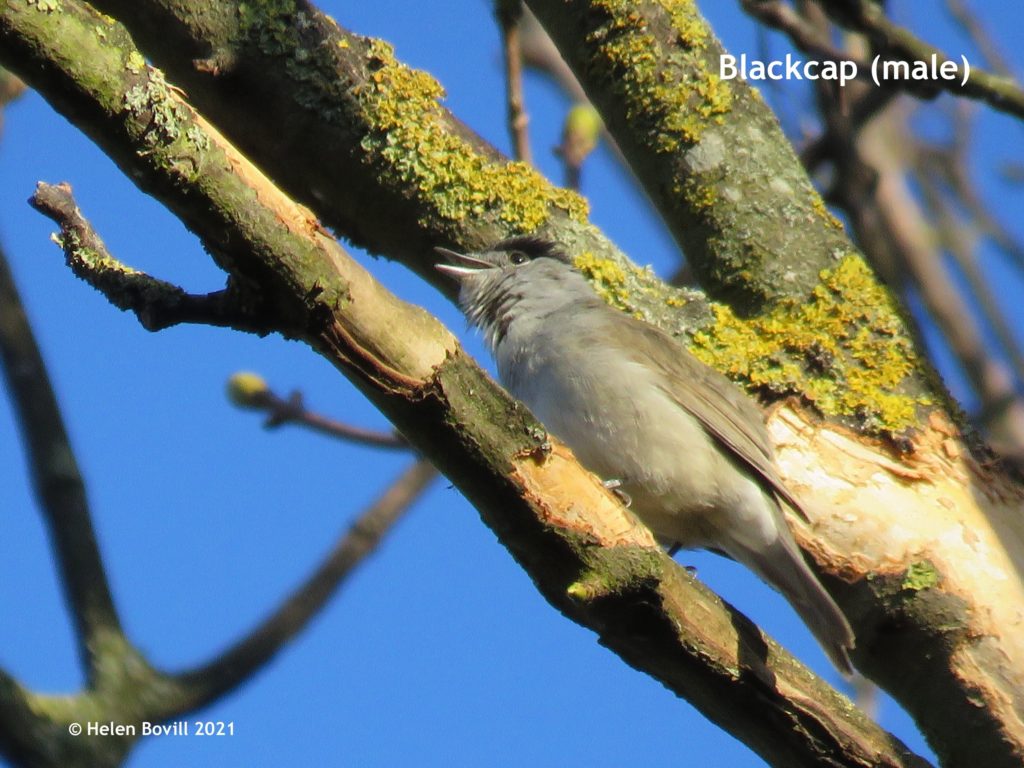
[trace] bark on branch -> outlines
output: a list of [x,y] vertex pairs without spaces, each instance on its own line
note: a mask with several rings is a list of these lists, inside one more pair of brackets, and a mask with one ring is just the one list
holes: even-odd
[[[918,355],[890,298],[848,257],[832,270],[818,272],[825,262],[855,251],[812,191],[763,101],[745,84],[718,80],[718,59],[724,50],[691,3],[528,0],[635,168],[673,226],[696,233],[699,260],[724,238],[737,247],[717,252],[703,269],[704,282],[721,294],[746,275],[768,307],[744,323],[719,310],[717,324],[696,339],[707,361],[763,388],[785,393],[786,371],[799,371],[791,389],[824,414],[838,415],[866,436],[859,439],[816,415],[781,406],[771,424],[786,481],[814,501],[819,514],[801,542],[827,574],[835,574],[839,601],[853,623],[858,643],[855,664],[908,708],[945,764],[1018,766],[1024,759],[1024,635],[1018,631],[1024,606],[1024,525],[1020,513],[1024,493],[1018,479],[955,425],[957,412]],[[889,450],[871,438],[886,421],[897,438]],[[789,303],[814,276],[810,309],[805,302]]]
[[551,602],[571,618],[595,630],[603,642],[631,664],[656,677],[776,764],[917,765],[922,762],[677,566],[592,475],[583,472],[570,454],[463,354],[450,335],[433,318],[391,296],[324,234],[310,213],[286,198],[200,117],[142,59],[122,30],[75,0],[62,0],[59,15],[9,0],[0,7],[0,56],[94,139],[145,189],[151,192],[198,233],[217,262],[234,278],[256,288],[281,332],[305,340],[353,380],[419,450],[432,459],[467,494]]

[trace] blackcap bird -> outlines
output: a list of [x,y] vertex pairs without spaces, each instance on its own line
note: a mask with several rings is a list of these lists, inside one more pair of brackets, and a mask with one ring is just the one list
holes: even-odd
[[785,507],[807,520],[803,508],[784,485],[774,465],[773,451],[760,411],[746,395],[722,375],[697,360],[667,333],[606,305],[557,244],[528,236],[501,241],[489,250],[465,255],[441,248],[436,249],[447,261],[436,268],[460,282],[459,303],[471,323],[479,327],[496,359],[500,379],[509,392],[525,403],[553,434],[569,445],[584,466],[606,481],[615,481],[631,502],[631,509],[662,541],[688,548],[704,547],[724,553],[747,566],[786,597],[812,631],[839,670],[852,673],[848,652],[855,640],[846,618],[807,565],[782,514]]

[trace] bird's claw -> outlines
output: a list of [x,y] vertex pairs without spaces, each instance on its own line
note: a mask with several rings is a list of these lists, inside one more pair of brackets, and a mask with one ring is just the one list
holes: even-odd
[[622,481],[617,479],[603,481],[604,487],[609,490],[618,497],[621,503],[627,508],[631,507],[632,501],[631,496],[622,489]]

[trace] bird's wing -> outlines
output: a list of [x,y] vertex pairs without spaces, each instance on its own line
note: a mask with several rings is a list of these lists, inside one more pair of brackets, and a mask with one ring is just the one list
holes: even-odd
[[772,448],[762,414],[745,393],[723,375],[699,361],[670,336],[657,328],[627,315],[627,323],[615,324],[616,339],[636,362],[650,366],[663,376],[662,389],[681,407],[697,419],[706,431],[754,473],[764,486],[789,506],[804,520],[808,519],[803,507],[786,488],[774,465]]

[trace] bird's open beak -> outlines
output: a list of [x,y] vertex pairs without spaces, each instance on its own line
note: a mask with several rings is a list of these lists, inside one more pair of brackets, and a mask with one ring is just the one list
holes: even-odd
[[448,263],[439,263],[435,265],[436,269],[458,280],[470,275],[476,274],[485,270],[494,268],[493,264],[475,257],[458,253],[442,247],[435,247],[434,252],[446,259]]

